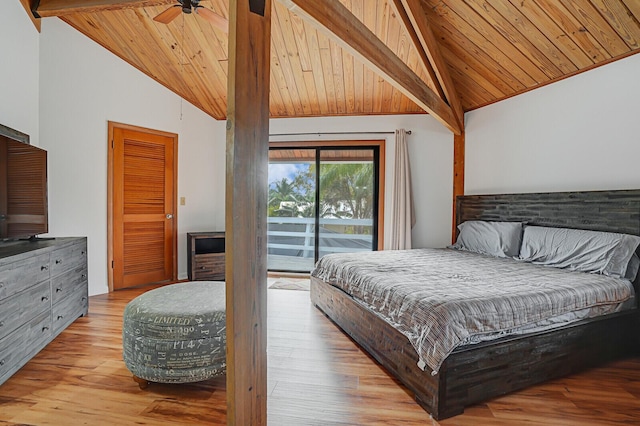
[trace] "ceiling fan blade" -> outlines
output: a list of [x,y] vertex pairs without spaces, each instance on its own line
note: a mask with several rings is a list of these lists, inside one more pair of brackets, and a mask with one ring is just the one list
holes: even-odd
[[229,23],[227,19],[216,13],[202,6],[198,6],[195,10],[197,14],[201,15],[203,18],[207,19],[210,23],[224,32],[228,34],[228,29]]
[[173,6],[162,12],[153,18],[155,21],[166,24],[170,23],[173,20],[182,13],[182,6],[178,4]]

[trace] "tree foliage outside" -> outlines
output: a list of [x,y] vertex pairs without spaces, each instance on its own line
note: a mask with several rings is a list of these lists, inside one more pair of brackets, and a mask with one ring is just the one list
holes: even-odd
[[[320,202],[319,209],[321,218],[366,219],[373,219],[374,205],[373,193],[374,185],[373,179],[374,175],[373,163],[369,162],[360,163],[356,162],[343,163],[332,162],[321,164],[319,184],[320,188]],[[313,163],[292,175],[292,179],[284,178],[270,185],[268,211],[270,217],[315,217],[315,190],[316,167]],[[346,233],[368,234],[372,231],[370,226],[350,226],[342,231]]]

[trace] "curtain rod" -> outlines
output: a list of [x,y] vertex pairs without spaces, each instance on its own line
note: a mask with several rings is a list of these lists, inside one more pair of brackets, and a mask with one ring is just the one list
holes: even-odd
[[[319,136],[324,135],[338,135],[361,134],[395,134],[395,131],[382,131],[374,132],[376,131],[362,132],[357,132],[353,131],[351,132],[318,132],[296,133],[287,133],[269,134],[269,136],[296,136],[317,135]],[[411,135],[411,130],[407,130],[405,134]]]

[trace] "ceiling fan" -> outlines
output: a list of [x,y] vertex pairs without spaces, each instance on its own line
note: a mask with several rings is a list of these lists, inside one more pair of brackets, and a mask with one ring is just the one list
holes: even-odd
[[180,13],[190,14],[194,12],[207,20],[212,24],[223,31],[228,33],[228,20],[222,16],[200,5],[200,0],[177,0],[178,4],[173,5],[153,18],[156,21],[162,23],[167,24],[174,20]]

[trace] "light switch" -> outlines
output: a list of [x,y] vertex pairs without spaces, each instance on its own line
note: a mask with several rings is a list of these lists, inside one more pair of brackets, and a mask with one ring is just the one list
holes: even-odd
[[186,197],[180,197],[180,205],[184,206],[186,203]]

